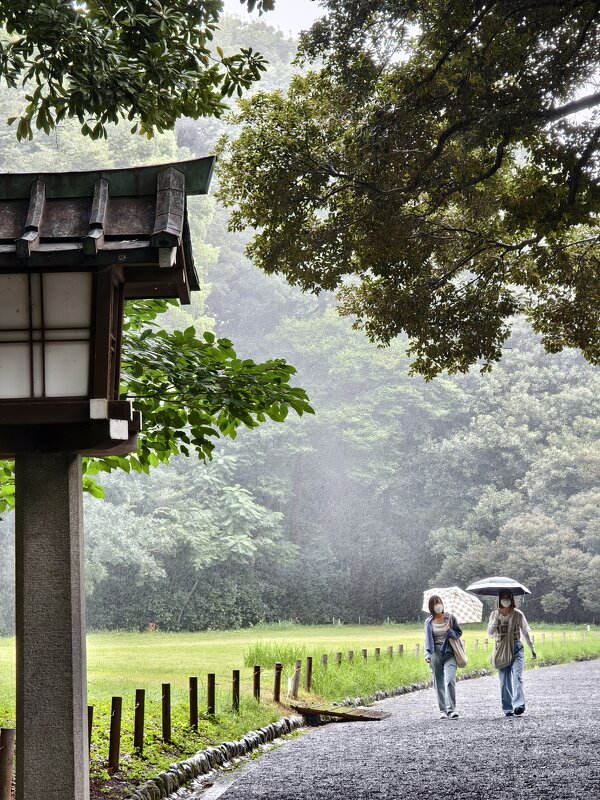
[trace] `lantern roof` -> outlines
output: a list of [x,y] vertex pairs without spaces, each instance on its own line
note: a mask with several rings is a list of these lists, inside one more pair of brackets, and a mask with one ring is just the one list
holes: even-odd
[[122,271],[126,298],[177,297],[184,303],[190,301],[190,291],[200,288],[193,260],[186,206],[187,195],[207,194],[215,161],[214,155],[203,158],[159,165],[72,172],[0,173],[0,272],[83,269],[117,264]]

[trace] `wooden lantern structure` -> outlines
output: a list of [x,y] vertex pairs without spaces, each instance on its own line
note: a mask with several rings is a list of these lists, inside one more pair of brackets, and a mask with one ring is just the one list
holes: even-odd
[[186,195],[207,193],[214,161],[210,158],[157,166],[83,172],[0,175],[0,457],[15,457],[15,515],[17,698],[17,800],[87,800],[89,796],[86,678],[84,553],[81,455],[123,454],[134,450],[141,421],[128,401],[119,400],[119,375],[124,302],[128,299],[175,298],[188,304],[192,290],[199,288],[193,262],[186,210]]
[[177,298],[183,303],[190,303],[190,292],[199,288],[192,255],[185,196],[207,193],[214,163],[212,157],[156,166],[81,172],[0,175],[0,457],[12,457],[20,453],[74,452],[91,455],[122,454],[134,450],[141,420],[128,401],[119,400],[119,376],[124,300],[147,298]]

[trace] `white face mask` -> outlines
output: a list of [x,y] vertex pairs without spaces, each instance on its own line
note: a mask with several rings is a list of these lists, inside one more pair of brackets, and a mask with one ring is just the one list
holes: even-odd
[[436,614],[440,614],[443,612],[444,608],[442,604],[435,604],[434,607],[434,611]]
[[504,608],[508,608],[512,605],[512,601],[507,599],[504,599],[500,601],[501,606]]

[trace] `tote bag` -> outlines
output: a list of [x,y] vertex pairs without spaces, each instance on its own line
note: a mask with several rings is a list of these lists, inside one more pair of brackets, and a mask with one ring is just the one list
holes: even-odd
[[453,651],[453,652],[457,667],[461,668],[467,665],[468,661],[464,647],[461,639],[449,638],[449,643]]

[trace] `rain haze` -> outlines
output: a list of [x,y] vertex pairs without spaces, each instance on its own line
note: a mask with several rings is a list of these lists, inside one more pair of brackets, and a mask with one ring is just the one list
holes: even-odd
[[[76,118],[19,141],[6,129],[0,139],[0,171],[20,173],[117,169],[197,160],[220,149],[209,196],[188,196],[185,205],[199,287],[188,304],[127,306],[121,388],[142,412],[144,449],[133,455],[85,459],[84,507],[88,704],[94,707],[91,734],[92,800],[149,800],[167,795],[196,800],[228,800],[449,797],[453,800],[569,800],[597,793],[600,631],[600,377],[592,299],[598,294],[600,146],[593,64],[575,87],[560,84],[569,70],[555,65],[551,46],[523,86],[519,82],[540,53],[514,34],[523,57],[495,72],[509,48],[494,50],[504,24],[493,3],[481,5],[494,57],[480,73],[469,69],[459,87],[444,54],[420,53],[413,17],[404,29],[394,17],[408,4],[369,0],[340,3],[336,10],[369,6],[385,16],[365,37],[368,58],[337,62],[317,81],[307,68],[293,85],[298,38],[325,10],[310,0],[276,0],[275,10],[259,16],[235,0],[224,0],[225,14],[213,39],[227,56],[249,46],[268,64],[256,84],[218,99],[215,113],[196,113],[151,138],[131,134],[132,121],[107,126],[107,137],[84,135]],[[16,726],[15,530],[13,461],[0,460],[0,729]],[[600,12],[592,0],[565,0],[582,26],[564,34],[566,43],[600,43]],[[435,67],[406,114],[402,104],[414,85],[406,66],[416,54]],[[360,706],[367,720],[316,727],[317,703],[336,715]],[[6,313],[0,296],[0,413],[7,388],[2,384],[3,348],[22,333],[2,324]],[[541,132],[535,114],[521,143],[519,119],[544,101],[551,121]],[[114,697],[123,700],[122,743],[108,747]],[[0,85],[0,97],[11,115],[28,104],[22,90]],[[57,243],[36,240],[33,228],[22,237],[33,244],[27,270]],[[345,58],[363,44],[334,41],[349,34],[339,18],[331,39]],[[498,95],[507,100],[499,130],[487,105]],[[16,252],[13,234],[0,242],[0,282],[6,254]],[[544,87],[551,70],[566,116]],[[453,96],[481,105],[463,119]],[[376,59],[379,40],[384,51],[379,70],[351,71]],[[429,39],[441,48],[449,31],[441,22]],[[414,11],[466,5],[432,0]],[[551,240],[535,238],[564,213]],[[284,745],[256,760],[247,756],[270,749],[273,737]],[[117,212],[109,191],[107,218],[116,225]],[[528,313],[518,313],[523,297],[536,298]],[[560,20],[539,39],[560,35]],[[529,32],[547,16],[532,13]],[[301,723],[304,735],[286,738]],[[494,772],[500,746],[503,767]]]

